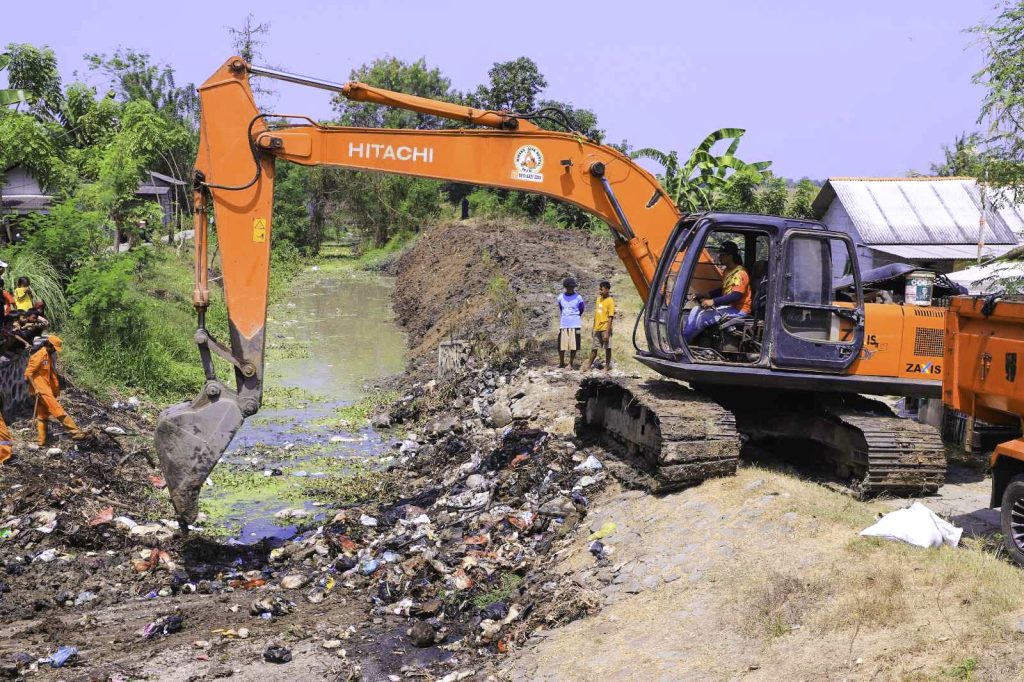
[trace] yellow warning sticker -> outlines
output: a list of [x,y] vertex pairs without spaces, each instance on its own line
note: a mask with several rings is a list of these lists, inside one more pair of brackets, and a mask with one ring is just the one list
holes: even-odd
[[253,241],[262,243],[266,241],[266,219],[260,218],[253,219]]

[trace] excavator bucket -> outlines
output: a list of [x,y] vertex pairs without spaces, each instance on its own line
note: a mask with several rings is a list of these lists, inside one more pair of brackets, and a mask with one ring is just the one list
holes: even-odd
[[195,520],[198,514],[198,501],[201,488],[244,420],[236,394],[217,382],[211,380],[196,400],[175,405],[161,413],[156,427],[155,442],[159,463],[169,490],[172,502],[184,527]]

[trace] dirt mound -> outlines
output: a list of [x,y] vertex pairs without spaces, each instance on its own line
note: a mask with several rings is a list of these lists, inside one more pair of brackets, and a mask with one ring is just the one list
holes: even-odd
[[610,240],[586,233],[507,221],[473,220],[439,225],[424,232],[417,242],[393,266],[398,278],[393,302],[399,321],[409,333],[411,372],[425,372],[435,368],[437,344],[451,337],[472,341],[477,351],[492,357],[542,350],[553,350],[556,342],[556,297],[562,290],[561,281],[571,275],[579,282],[579,290],[591,304],[599,281],[612,275],[619,263]]

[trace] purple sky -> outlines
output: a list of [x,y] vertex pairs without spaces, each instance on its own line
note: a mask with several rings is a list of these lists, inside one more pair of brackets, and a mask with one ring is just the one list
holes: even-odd
[[[747,161],[772,159],[776,173],[796,178],[859,175],[903,175],[909,168],[925,171],[960,132],[974,129],[982,92],[969,81],[981,64],[981,54],[963,28],[994,17],[993,0],[862,0],[852,3],[734,0],[729,3],[616,1],[514,3],[446,2],[291,2],[255,0],[239,4],[190,0],[162,3],[85,0],[53,2],[34,1],[5,6],[0,42],[48,43],[57,53],[65,79],[85,70],[82,54],[131,46],[175,67],[180,81],[202,82],[231,52],[226,25],[240,25],[247,7],[259,21],[272,23],[264,61],[289,71],[344,81],[352,67],[389,54],[409,61],[422,57],[450,77],[454,86],[465,91],[484,81],[491,63],[527,54],[537,62],[550,83],[545,96],[593,109],[610,140],[685,152],[715,127],[736,126],[748,129],[739,155]],[[274,110],[329,117],[328,93],[280,84]]]

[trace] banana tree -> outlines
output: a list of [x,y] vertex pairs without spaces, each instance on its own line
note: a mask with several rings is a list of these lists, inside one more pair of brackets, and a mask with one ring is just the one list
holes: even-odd
[[[715,197],[728,188],[736,172],[745,170],[745,175],[754,174],[760,179],[763,172],[770,167],[771,161],[748,163],[739,159],[735,155],[745,130],[737,128],[722,128],[711,133],[692,150],[684,164],[680,162],[678,153],[674,151],[665,152],[652,148],[643,148],[632,153],[632,158],[648,158],[658,163],[665,169],[657,176],[665,191],[683,212],[694,212],[709,210],[714,207]],[[731,140],[724,154],[715,157],[711,149],[721,140]]]
[[[30,102],[30,96],[25,90],[19,89],[0,89],[0,108],[2,108],[17,104],[26,103]],[[10,56],[7,52],[0,54],[0,71],[4,70],[10,61]]]

